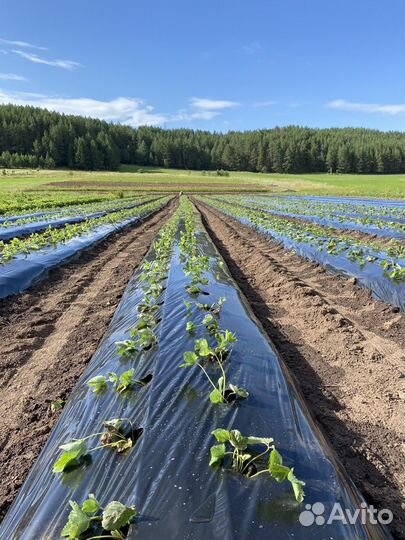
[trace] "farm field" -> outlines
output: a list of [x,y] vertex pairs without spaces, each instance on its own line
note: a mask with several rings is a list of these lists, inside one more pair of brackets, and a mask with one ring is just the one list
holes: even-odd
[[[90,492],[106,501],[122,501],[124,517],[114,530],[89,517],[105,512],[90,498],[93,511],[76,510],[82,517],[82,537],[156,538],[175,523],[187,536],[215,537],[218,510],[226,499],[229,524],[239,537],[269,538],[277,532],[307,540],[309,531],[297,521],[304,504],[321,500],[327,507],[338,501],[346,508],[357,508],[363,500],[395,513],[389,529],[375,525],[345,527],[335,524],[327,531],[330,537],[372,539],[405,538],[403,447],[403,398],[405,315],[405,202],[405,176],[377,177],[232,173],[228,176],[181,171],[124,168],[120,173],[85,173],[62,171],[8,171],[0,181],[0,357],[1,373],[0,422],[0,462],[4,480],[0,486],[1,538],[60,538],[75,538],[68,499],[82,504]],[[135,498],[140,514],[154,517],[129,524],[136,512],[125,503]],[[324,539],[323,529],[313,526],[310,538]],[[43,510],[52,508],[52,520]]]
[[86,195],[82,192],[99,192],[102,197],[105,191],[113,192],[119,190],[126,192],[135,191],[230,191],[241,192],[264,191],[270,193],[285,193],[311,195],[378,197],[395,199],[405,198],[405,175],[399,175],[308,174],[295,175],[291,174],[240,172],[230,172],[225,176],[218,176],[216,171],[199,171],[127,166],[123,165],[118,172],[90,172],[63,170],[42,170],[8,169],[0,177],[0,193],[42,192],[64,192],[64,196],[68,196],[69,192],[78,191],[82,197]]

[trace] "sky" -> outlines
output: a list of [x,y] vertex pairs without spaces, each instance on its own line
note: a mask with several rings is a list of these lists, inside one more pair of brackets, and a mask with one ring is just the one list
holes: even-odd
[[315,127],[362,127],[405,131],[405,0],[176,0],[38,0],[2,0],[0,32],[0,103],[30,104],[62,112],[101,118],[134,126],[151,125],[173,128],[183,127],[221,131],[269,128],[294,124]]

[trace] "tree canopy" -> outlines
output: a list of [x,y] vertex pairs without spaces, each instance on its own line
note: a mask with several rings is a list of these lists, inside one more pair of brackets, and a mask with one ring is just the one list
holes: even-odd
[[0,105],[0,167],[64,167],[88,170],[116,170],[120,164],[148,165],[185,169],[293,173],[329,172],[334,173],[384,174],[405,172],[405,132],[388,132],[359,128],[348,128],[316,129],[296,126],[240,132],[221,133],[187,129],[165,129],[153,127],[131,127],[78,116],[64,115],[39,108],[10,105]]

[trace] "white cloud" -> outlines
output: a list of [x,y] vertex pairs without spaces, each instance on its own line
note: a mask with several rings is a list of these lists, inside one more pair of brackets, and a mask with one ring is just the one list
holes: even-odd
[[36,54],[32,53],[28,53],[26,52],[13,49],[12,52],[20,56],[29,61],[34,63],[47,65],[49,66],[58,67],[63,69],[72,70],[82,66],[80,63],[74,61],[68,60],[60,60],[58,59],[54,60],[50,60],[40,57]]
[[0,49],[0,54],[2,54],[7,55],[8,53],[6,50],[2,49]]
[[253,55],[258,53],[263,49],[262,45],[257,40],[253,42],[245,45],[241,47],[241,51],[247,54]]
[[367,103],[361,103],[351,102],[346,100],[340,99],[328,102],[326,106],[331,109],[341,110],[351,112],[359,112],[375,114],[400,115],[405,113],[405,104],[390,104],[386,105]]
[[27,79],[26,78],[16,74],[10,73],[0,73],[0,80],[7,81],[27,81]]
[[191,107],[199,110],[206,111],[220,111],[235,108],[240,106],[240,104],[236,102],[225,100],[215,100],[203,98],[198,98],[194,97],[190,99]]
[[240,106],[240,104],[236,102],[225,100],[216,100],[204,98],[198,98],[194,97],[189,99],[189,108],[180,111],[176,114],[170,117],[170,121],[177,122],[183,121],[188,122],[194,120],[203,120],[208,121],[220,115],[223,111],[235,108]]
[[230,101],[195,98],[190,99],[190,106],[173,114],[155,112],[155,108],[141,99],[124,97],[119,97],[109,101],[105,101],[89,98],[70,98],[23,92],[12,92],[0,89],[0,104],[7,104],[26,105],[38,107],[61,113],[85,116],[96,118],[111,122],[117,122],[135,127],[143,125],[160,126],[167,123],[186,122],[195,120],[208,121],[218,116],[225,110],[237,107],[238,103]]
[[253,103],[252,107],[259,108],[270,107],[275,105],[279,102],[273,101],[263,101],[261,102],[257,102]]
[[131,98],[119,97],[110,101],[104,101],[87,98],[65,98],[48,96],[19,92],[11,93],[0,89],[0,104],[30,105],[62,113],[92,117],[108,121],[128,124],[134,127],[142,125],[161,125],[170,120],[169,115],[155,113],[153,107],[145,104],[142,100]]
[[22,41],[16,41],[0,38],[0,43],[2,43],[13,46],[13,47],[28,48],[39,50],[47,50],[47,48],[46,47],[38,46]]

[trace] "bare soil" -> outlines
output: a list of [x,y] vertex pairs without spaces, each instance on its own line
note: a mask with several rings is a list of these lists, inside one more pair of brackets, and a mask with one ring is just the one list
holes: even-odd
[[106,181],[83,181],[73,180],[71,181],[55,181],[47,183],[46,186],[74,189],[81,188],[98,188],[108,190],[112,189],[131,188],[132,190],[143,191],[157,190],[168,191],[198,191],[205,190],[211,192],[219,191],[224,192],[245,191],[249,192],[258,191],[268,191],[272,186],[265,186],[258,184],[241,184],[235,185],[233,181],[225,182],[208,182],[204,183],[193,181],[159,183],[155,182],[123,181],[110,182]]
[[390,508],[394,514],[392,531],[396,539],[405,539],[404,400],[404,361],[405,315],[395,308],[373,299],[370,292],[356,286],[355,280],[328,273],[322,268],[286,250],[233,219],[197,201],[205,225],[228,265],[232,274],[293,376],[313,414],[349,475],[369,502],[379,508]]
[[147,252],[156,234],[172,214],[178,202],[173,199],[166,207],[140,225],[127,229],[86,252],[76,261],[52,271],[49,279],[26,293],[0,302],[0,468],[2,475],[0,486],[0,519],[4,516],[57,421],[59,414],[51,412],[51,403],[58,398],[67,400],[71,391],[94,353],[108,326],[129,280]]

